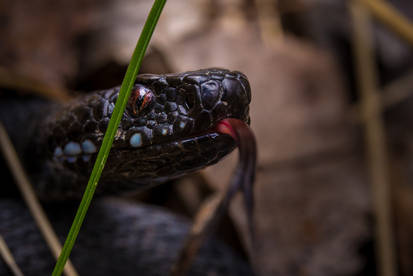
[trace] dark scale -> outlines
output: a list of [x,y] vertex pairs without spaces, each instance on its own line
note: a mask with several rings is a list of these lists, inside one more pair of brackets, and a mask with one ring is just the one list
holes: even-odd
[[213,108],[220,98],[222,94],[222,89],[220,84],[216,81],[211,80],[202,84],[201,88],[202,92],[202,104],[205,109],[210,110]]

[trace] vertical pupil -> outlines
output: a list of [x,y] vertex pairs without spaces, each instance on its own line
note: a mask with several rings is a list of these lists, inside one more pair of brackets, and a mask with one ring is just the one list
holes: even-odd
[[137,110],[141,110],[143,107],[144,99],[144,95],[141,94],[143,93],[141,93],[138,98],[136,102],[136,108]]

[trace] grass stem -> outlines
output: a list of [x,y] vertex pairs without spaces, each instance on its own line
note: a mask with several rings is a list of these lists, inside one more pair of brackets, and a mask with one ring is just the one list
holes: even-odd
[[119,125],[121,119],[137,75],[143,58],[152,35],[166,1],[167,0],[155,0],[144,26],[128,67],[120,89],[119,95],[100,149],[89,180],[72,225],[63,247],[62,251],[56,264],[53,271],[52,276],[58,276],[60,275],[73,247],[88,209],[95,191],[113,142],[114,136]]

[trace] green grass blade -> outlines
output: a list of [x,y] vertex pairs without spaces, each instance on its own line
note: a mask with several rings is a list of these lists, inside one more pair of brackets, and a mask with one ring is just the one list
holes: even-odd
[[167,0],[155,0],[151,10],[148,16],[133,54],[121,86],[118,98],[100,149],[84,194],[69,232],[60,255],[52,273],[53,276],[60,276],[76,240],[78,234],[92,199],[111,147],[117,129],[121,119],[138,72],[143,58],[148,45],[163,8]]

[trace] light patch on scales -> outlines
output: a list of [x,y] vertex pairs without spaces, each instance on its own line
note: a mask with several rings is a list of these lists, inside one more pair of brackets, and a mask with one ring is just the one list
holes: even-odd
[[114,139],[117,140],[119,139],[124,140],[126,139],[125,134],[126,136],[125,132],[118,128],[115,134]]
[[187,123],[185,121],[181,121],[179,124],[179,128],[184,129]]
[[168,128],[162,128],[161,133],[164,137],[165,136],[168,134]]
[[87,139],[82,142],[81,147],[84,153],[91,154],[96,152],[97,150],[97,149],[95,145],[90,139]]
[[[54,156],[55,160],[63,161],[67,161],[69,163],[73,163],[77,162],[78,157],[82,159],[85,162],[89,162],[91,158],[91,154],[96,153],[97,149],[96,145],[89,139],[85,139],[81,144],[74,142],[70,142],[65,145],[63,149],[59,146],[55,148],[54,152]],[[86,153],[82,155],[82,153]]]
[[63,150],[64,154],[72,156],[79,155],[82,151],[80,144],[78,143],[72,142],[70,142],[66,144]]
[[56,147],[54,151],[54,155],[55,157],[59,157],[63,156],[63,151],[61,147]]
[[142,137],[141,133],[136,133],[132,135],[130,139],[130,145],[133,147],[138,147],[142,146]]

